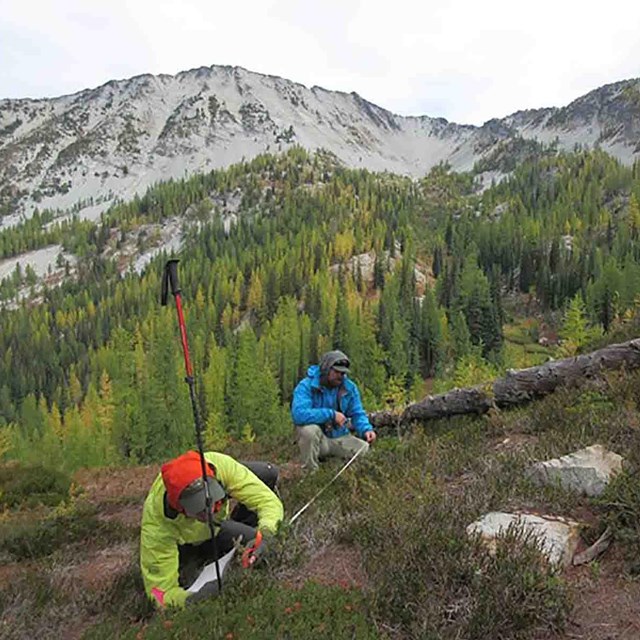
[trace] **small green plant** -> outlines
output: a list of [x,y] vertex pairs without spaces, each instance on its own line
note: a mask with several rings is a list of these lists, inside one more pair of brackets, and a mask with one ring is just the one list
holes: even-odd
[[48,468],[41,465],[29,465],[17,463],[9,463],[0,467],[0,507],[12,507],[20,506],[31,507],[39,505],[55,506],[68,497],[71,484],[71,480],[69,476],[61,471]]
[[241,436],[241,441],[247,443],[251,443],[256,440],[256,436],[254,432],[250,423],[246,423],[242,429]]

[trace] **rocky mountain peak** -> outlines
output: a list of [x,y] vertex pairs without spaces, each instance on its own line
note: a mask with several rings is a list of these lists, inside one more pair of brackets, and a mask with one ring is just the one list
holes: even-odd
[[480,127],[451,123],[443,118],[398,116],[356,94],[305,86],[279,77],[260,74],[235,66],[210,66],[183,71],[174,76],[145,74],[122,80],[112,80],[96,88],[51,99],[0,100],[0,226],[10,224],[37,208],[80,209],[86,217],[95,216],[117,198],[127,199],[156,182],[222,167],[264,153],[278,153],[296,144],[310,150],[325,148],[349,166],[420,176],[440,162],[447,162],[456,170],[468,170],[510,139],[522,138],[572,148],[576,145],[599,145],[629,163],[640,153],[640,80],[627,80],[598,88],[565,107],[522,111],[502,119],[492,119]]

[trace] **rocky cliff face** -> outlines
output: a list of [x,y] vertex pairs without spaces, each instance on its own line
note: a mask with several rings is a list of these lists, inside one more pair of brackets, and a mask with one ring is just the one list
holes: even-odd
[[142,75],[64,97],[38,100],[0,100],[0,226],[7,225],[37,208],[81,209],[88,218],[117,198],[128,199],[157,181],[186,176],[252,158],[258,154],[279,152],[297,144],[311,150],[325,147],[347,165],[419,176],[441,161],[449,162],[455,170],[470,170],[477,161],[493,157],[505,144],[524,138],[571,148],[577,144],[590,146],[599,145],[627,163],[640,155],[640,80],[629,80],[602,87],[564,107],[518,112],[501,120],[492,120],[479,127],[450,123],[442,118],[398,116],[363,99],[360,95],[329,91],[247,71],[238,67],[215,66],[187,71],[173,76]]
[[588,146],[599,146],[629,165],[640,156],[640,79],[633,79],[606,85],[579,98],[563,108],[542,109],[518,112],[504,119],[505,124],[516,129],[520,135],[526,138],[535,138],[542,142],[549,142],[557,139],[561,147],[570,148],[576,144]]

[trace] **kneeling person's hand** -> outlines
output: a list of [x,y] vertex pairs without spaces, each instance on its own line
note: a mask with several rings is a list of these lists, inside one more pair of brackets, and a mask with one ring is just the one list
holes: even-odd
[[255,539],[249,542],[242,556],[242,564],[244,568],[248,568],[252,566],[262,558],[267,550],[269,536],[263,535],[261,531],[258,531]]

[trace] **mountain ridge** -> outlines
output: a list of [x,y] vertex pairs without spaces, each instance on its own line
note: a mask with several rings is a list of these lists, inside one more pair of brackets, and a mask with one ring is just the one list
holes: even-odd
[[94,218],[112,202],[133,197],[160,180],[180,178],[247,160],[261,153],[279,153],[296,144],[312,151],[324,147],[348,166],[420,177],[441,161],[448,163],[456,170],[471,170],[477,162],[490,156],[506,141],[522,138],[571,149],[576,145],[599,146],[628,164],[640,155],[640,79],[623,80],[595,89],[565,106],[518,111],[506,117],[490,119],[481,126],[458,124],[430,116],[401,116],[371,102],[357,94],[304,85],[273,75],[258,74],[238,66],[212,66],[165,74],[142,74],[55,98],[0,99],[0,226],[8,226],[39,208],[84,210],[83,217]]

